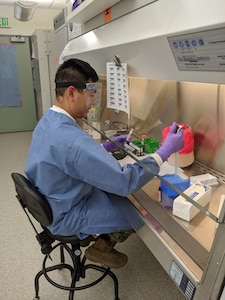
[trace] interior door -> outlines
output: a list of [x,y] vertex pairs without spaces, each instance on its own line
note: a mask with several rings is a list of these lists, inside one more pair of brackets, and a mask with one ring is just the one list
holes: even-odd
[[[24,42],[16,42],[14,43],[10,41],[10,36],[0,36],[0,82],[1,80],[0,89],[0,133],[23,131],[28,131],[33,130],[37,122],[35,103],[31,62],[30,55],[29,37],[24,37]],[[16,95],[11,93],[16,84],[18,85],[17,94],[20,100],[13,102],[12,99]]]

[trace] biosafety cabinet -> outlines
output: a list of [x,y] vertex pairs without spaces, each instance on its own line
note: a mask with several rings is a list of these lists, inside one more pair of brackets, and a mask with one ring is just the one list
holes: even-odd
[[155,178],[140,190],[129,197],[129,201],[121,203],[121,208],[129,221],[145,243],[187,299],[202,300],[210,300],[224,299],[225,265],[225,148],[225,6],[224,0],[176,0],[140,1],[136,0],[109,1],[110,10],[96,0],[85,0],[79,7],[68,15],[67,22],[82,22],[83,34],[69,41],[62,53],[67,58],[74,57],[88,61],[97,71],[103,83],[107,83],[106,62],[114,62],[115,56],[127,64],[128,90],[130,101],[130,116],[102,107],[101,130],[106,131],[108,125],[117,122],[125,123],[139,132],[161,139],[161,130],[173,121],[190,125],[193,131],[194,141],[194,163],[182,169],[187,176],[210,174],[216,178],[218,184],[212,187],[212,194],[207,206],[198,207],[199,213],[189,222],[173,215],[172,211],[163,205],[158,198],[160,177]]

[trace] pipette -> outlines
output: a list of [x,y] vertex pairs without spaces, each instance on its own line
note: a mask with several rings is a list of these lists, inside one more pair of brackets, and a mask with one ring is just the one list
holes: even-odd
[[[175,155],[175,175],[177,175],[177,171],[178,159],[178,152],[177,152],[173,155]],[[179,132],[182,128],[182,126],[181,125],[177,125],[177,131],[175,132]]]
[[173,155],[175,155],[175,175],[177,175],[177,171],[178,157],[178,152],[177,152]]

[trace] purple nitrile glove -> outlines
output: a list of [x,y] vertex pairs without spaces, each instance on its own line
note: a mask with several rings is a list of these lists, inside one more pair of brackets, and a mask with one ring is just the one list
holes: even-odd
[[168,134],[165,139],[163,145],[154,153],[156,153],[161,157],[163,161],[166,161],[169,157],[172,154],[182,149],[184,145],[183,131],[182,129],[177,132],[177,126],[176,122],[173,122],[173,123]]
[[122,148],[124,147],[124,145],[126,142],[127,141],[129,142],[131,139],[132,138],[127,136],[129,135],[122,135],[114,137],[111,139],[114,143],[110,142],[112,141],[107,141],[102,144],[105,149],[109,152],[111,152],[117,150],[119,147]]

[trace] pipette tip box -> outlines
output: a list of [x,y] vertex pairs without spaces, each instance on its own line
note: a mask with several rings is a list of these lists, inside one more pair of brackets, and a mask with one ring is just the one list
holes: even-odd
[[[178,189],[182,191],[183,191],[186,189],[190,186],[190,179],[186,176],[182,174],[181,175],[175,174],[168,174],[161,177],[163,178]],[[175,199],[179,194],[165,183],[162,181],[161,180],[160,188],[162,192],[170,198],[173,199]]]

